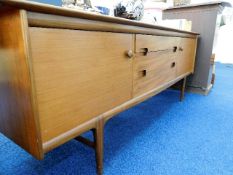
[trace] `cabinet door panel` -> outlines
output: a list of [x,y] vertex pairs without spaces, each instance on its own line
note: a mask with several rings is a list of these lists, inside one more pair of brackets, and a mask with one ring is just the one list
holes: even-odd
[[32,64],[33,68],[36,93],[38,104],[40,122],[42,134],[42,141],[45,142],[105,112],[132,98],[132,60],[125,56],[126,51],[132,49],[133,35],[112,33],[82,31],[54,29],[30,28],[31,47],[32,55]]
[[194,69],[195,56],[196,50],[196,39],[186,38],[180,38],[180,42],[179,49],[178,47],[179,53],[177,62],[177,75],[179,76],[188,73],[193,73]]

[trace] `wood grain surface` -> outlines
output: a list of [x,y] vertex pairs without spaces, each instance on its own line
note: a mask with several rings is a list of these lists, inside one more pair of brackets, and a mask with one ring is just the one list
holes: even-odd
[[[164,37],[160,36],[142,35],[136,35],[136,55],[134,65],[134,96],[141,95],[149,91],[158,87],[162,84],[164,84],[177,77],[176,72],[177,52],[177,48],[174,52],[174,47],[178,47],[179,42],[179,38],[175,37]],[[143,49],[148,49],[148,54],[144,56]]]
[[178,50],[177,65],[177,75],[179,76],[188,72],[189,72],[193,73],[194,71],[195,60],[197,40],[196,39],[184,38],[180,38],[180,42]]
[[98,32],[79,31],[54,29],[30,28],[30,32],[32,55],[32,62],[35,79],[42,136],[43,143],[91,119],[132,98],[132,59],[128,58],[125,54],[128,50],[132,50],[133,42],[133,35],[129,34],[106,33]]

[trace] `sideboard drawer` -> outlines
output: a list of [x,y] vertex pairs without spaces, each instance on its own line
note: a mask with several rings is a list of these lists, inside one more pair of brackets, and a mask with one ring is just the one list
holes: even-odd
[[[154,52],[172,53],[172,52],[176,53],[179,43],[179,37],[170,37],[162,36],[144,35],[136,35],[136,52],[148,55],[153,53]],[[146,50],[147,52],[147,53],[145,52]]]
[[177,61],[176,61],[178,53],[177,52],[179,38],[175,37],[152,36],[150,35],[136,35],[136,55],[134,65],[134,96],[142,95],[142,94],[154,89],[170,81],[176,77],[176,67]]
[[172,54],[170,58],[167,54],[162,56],[156,57],[152,58],[152,57],[145,58],[139,57],[135,58],[134,73],[134,96],[138,96],[164,84],[165,83],[170,81],[176,77],[176,59],[172,57]]
[[129,59],[125,54],[127,50],[133,50],[132,45],[133,35],[129,34],[109,33],[59,29],[45,29],[32,27],[30,30],[32,61],[36,93],[40,123],[42,135],[42,141],[46,142],[99,115],[127,101],[132,98],[132,71],[133,59]]

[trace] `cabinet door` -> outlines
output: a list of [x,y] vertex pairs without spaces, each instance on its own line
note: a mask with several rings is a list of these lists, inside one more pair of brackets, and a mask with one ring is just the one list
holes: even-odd
[[30,28],[31,47],[32,57],[32,62],[38,107],[39,117],[42,135],[42,141],[45,142],[68,131],[85,122],[123,103],[132,98],[132,60],[125,56],[125,52],[132,49],[133,35],[129,34],[123,34],[99,32],[95,32],[55,29]]
[[196,52],[196,39],[188,38],[180,38],[180,44],[178,50],[179,50],[178,53],[179,53],[177,63],[177,76],[181,76],[181,75],[189,73],[193,73],[194,69],[195,58]]
[[134,64],[134,96],[142,95],[142,94],[154,89],[155,89],[176,78],[176,64],[177,50],[178,38],[174,37],[153,36],[149,35],[136,35],[136,56]]

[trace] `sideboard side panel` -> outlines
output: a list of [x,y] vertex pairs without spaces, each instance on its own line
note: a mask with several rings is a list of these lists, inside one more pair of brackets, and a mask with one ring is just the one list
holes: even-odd
[[2,133],[12,140],[20,146],[39,159],[43,159],[42,145],[40,141],[40,137],[33,108],[32,87],[28,62],[29,56],[28,52],[27,37],[27,25],[26,12],[22,10],[11,9],[7,9],[3,7],[0,10],[0,24],[1,22],[0,31],[0,132]]

